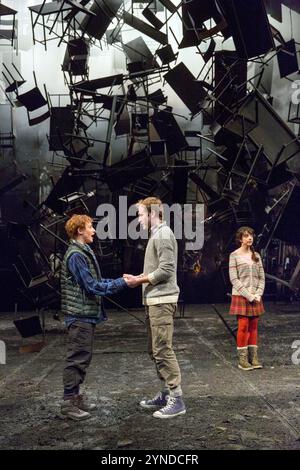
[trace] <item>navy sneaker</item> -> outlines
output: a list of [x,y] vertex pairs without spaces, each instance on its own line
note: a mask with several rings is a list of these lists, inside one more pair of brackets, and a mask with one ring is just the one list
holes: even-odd
[[163,392],[159,392],[153,399],[146,400],[148,399],[144,399],[140,402],[140,406],[145,409],[154,409],[163,407],[167,405],[167,399],[169,396],[169,391],[161,391]]
[[159,410],[153,413],[153,417],[164,419],[171,418],[181,415],[185,414],[186,410],[185,405],[181,396],[177,397],[174,397],[168,396],[167,402],[166,406],[165,406]]

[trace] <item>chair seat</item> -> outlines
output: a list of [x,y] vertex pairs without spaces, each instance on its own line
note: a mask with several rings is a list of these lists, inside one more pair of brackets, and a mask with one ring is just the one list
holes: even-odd
[[0,29],[0,40],[3,39],[11,40],[16,38],[15,30],[14,29],[10,30],[6,29]]
[[25,80],[18,80],[20,81],[15,81],[8,86],[5,90],[6,93],[14,92],[18,90],[17,89],[25,83]]
[[39,286],[48,282],[51,274],[51,272],[49,273],[43,273],[39,275],[32,278],[28,286],[28,288],[31,288]]
[[299,116],[292,118],[287,122],[298,124],[300,124],[300,116],[298,117]]
[[5,16],[14,15],[18,12],[17,11],[11,8],[1,4],[0,7],[0,16]]
[[60,11],[67,11],[72,9],[72,6],[67,4],[61,6],[61,3],[53,2],[51,3],[46,3],[28,7],[30,11],[43,16],[57,13]]
[[28,111],[33,111],[47,104],[47,102],[37,87],[36,87],[31,90],[23,94],[18,94],[18,100],[26,107]]

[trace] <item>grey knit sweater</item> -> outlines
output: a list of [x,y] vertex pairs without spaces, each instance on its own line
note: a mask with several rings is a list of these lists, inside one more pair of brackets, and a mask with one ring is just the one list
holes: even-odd
[[152,230],[151,236],[148,242],[145,254],[143,273],[148,275],[150,283],[143,285],[143,305],[155,305],[163,303],[177,303],[179,294],[179,288],[177,284],[177,242],[171,229],[164,222]]

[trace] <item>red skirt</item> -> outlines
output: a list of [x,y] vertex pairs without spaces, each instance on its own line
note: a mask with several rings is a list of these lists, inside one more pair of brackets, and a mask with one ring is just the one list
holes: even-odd
[[263,314],[265,312],[264,307],[262,300],[259,302],[254,302],[250,303],[245,297],[236,295],[233,295],[232,298],[230,307],[229,314],[233,315],[250,316],[259,316]]

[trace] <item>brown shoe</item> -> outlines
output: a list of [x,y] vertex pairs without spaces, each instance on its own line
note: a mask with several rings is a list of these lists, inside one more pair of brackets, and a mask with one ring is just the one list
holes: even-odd
[[97,408],[96,404],[90,402],[86,395],[81,394],[76,397],[77,399],[77,407],[81,410],[86,411],[86,412],[95,410]]
[[258,347],[255,345],[250,345],[252,346],[248,346],[248,353],[249,361],[254,369],[259,369],[263,368],[262,364],[259,362],[258,357],[257,351]]
[[77,396],[74,396],[74,397],[70,399],[64,400],[61,406],[61,414],[65,417],[67,417],[74,420],[83,420],[89,418],[91,415],[87,412],[81,409],[77,406]]
[[248,362],[248,350],[247,346],[245,347],[238,347],[237,349],[239,362],[238,364],[238,368],[248,371],[249,370],[253,370],[253,366]]

